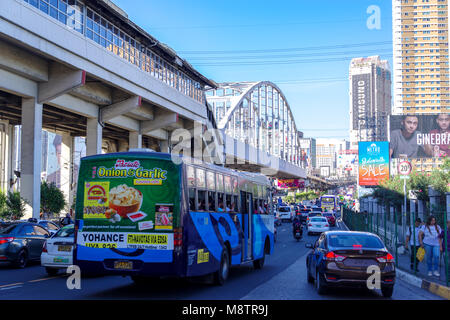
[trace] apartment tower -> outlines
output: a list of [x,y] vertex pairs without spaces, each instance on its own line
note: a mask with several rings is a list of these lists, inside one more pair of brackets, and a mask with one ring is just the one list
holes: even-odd
[[448,0],[393,0],[393,37],[394,89],[394,114],[434,114],[444,112],[449,112],[449,46],[448,39],[449,23]]

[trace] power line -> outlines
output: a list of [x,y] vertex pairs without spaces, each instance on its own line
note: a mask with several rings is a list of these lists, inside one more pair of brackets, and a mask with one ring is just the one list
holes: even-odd
[[[335,62],[339,62],[350,61],[355,57],[341,57],[339,58],[332,58],[316,59],[294,60],[263,61],[251,62],[232,62],[228,63],[224,62],[220,63],[219,62],[215,63],[193,63],[194,66],[215,66],[220,67],[241,66],[245,66],[274,65],[293,64],[314,63]],[[379,57],[387,57],[387,55],[383,54]]]
[[245,53],[257,53],[280,52],[303,51],[315,50],[332,49],[336,49],[357,47],[374,46],[381,45],[392,44],[392,41],[384,41],[380,42],[375,42],[361,43],[347,44],[327,46],[304,47],[290,48],[281,48],[263,49],[241,50],[221,50],[199,51],[176,51],[180,54],[200,54],[198,55],[207,54],[222,54]]
[[322,56],[326,56],[330,55],[331,56],[336,55],[361,54],[366,55],[369,53],[388,53],[392,52],[392,48],[382,48],[380,49],[376,49],[361,51],[353,51],[331,52],[311,53],[296,54],[284,55],[271,55],[235,56],[223,57],[225,56],[207,57],[185,57],[185,59],[191,62],[197,60],[201,61],[212,60],[216,60],[225,59],[222,61],[233,60],[264,59],[289,58],[303,57]]

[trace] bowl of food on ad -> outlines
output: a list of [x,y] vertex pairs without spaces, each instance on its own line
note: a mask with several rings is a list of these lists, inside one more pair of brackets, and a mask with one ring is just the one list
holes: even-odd
[[138,190],[129,186],[122,184],[111,189],[109,193],[110,198],[109,201],[109,207],[119,214],[123,218],[128,218],[127,214],[137,212],[141,208],[143,198],[142,193]]

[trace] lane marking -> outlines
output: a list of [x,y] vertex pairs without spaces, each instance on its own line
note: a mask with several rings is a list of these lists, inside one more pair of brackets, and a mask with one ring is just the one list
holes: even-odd
[[45,278],[44,278],[33,280],[27,281],[31,283],[38,282],[48,280],[60,278],[66,276],[64,275],[58,275],[60,276],[56,276]]
[[20,283],[16,283],[4,285],[1,285],[0,288],[3,288],[11,286],[23,285],[25,283],[21,282]]
[[0,291],[12,289],[16,288],[20,288],[23,286],[21,285],[15,285],[17,286],[12,286],[8,287],[0,288]]

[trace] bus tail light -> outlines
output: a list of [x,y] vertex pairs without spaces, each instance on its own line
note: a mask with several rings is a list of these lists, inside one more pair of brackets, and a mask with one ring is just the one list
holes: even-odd
[[183,233],[182,232],[182,228],[175,228],[174,231],[174,246],[177,247],[181,247],[183,243],[182,242]]

